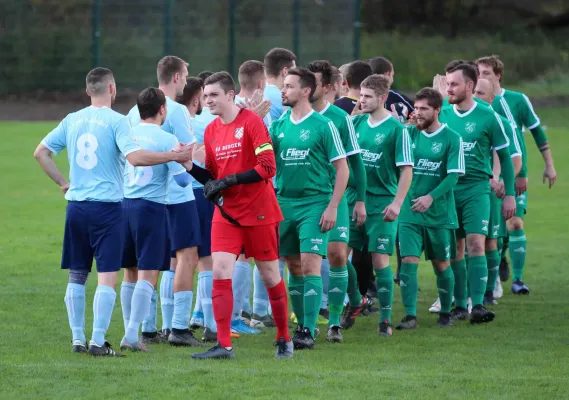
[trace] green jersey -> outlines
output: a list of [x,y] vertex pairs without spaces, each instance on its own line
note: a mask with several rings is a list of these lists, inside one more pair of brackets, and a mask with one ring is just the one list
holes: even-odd
[[276,176],[279,197],[298,199],[314,196],[330,196],[333,192],[334,179],[330,166],[330,162],[347,157],[338,132],[333,122],[327,118],[312,110],[299,121],[294,121],[291,114],[273,122],[270,128],[270,133],[276,158],[277,171]]
[[377,196],[396,196],[400,166],[413,166],[413,157],[410,138],[406,127],[390,115],[375,124],[370,123],[369,114],[354,116],[353,122],[361,151],[367,177],[367,193]]
[[411,186],[402,206],[399,218],[400,222],[416,224],[424,226],[454,229],[458,228],[457,216],[453,191],[449,190],[446,194],[434,200],[430,208],[424,213],[412,211],[412,200],[430,193],[446,178],[448,174],[456,173],[463,176],[465,172],[465,160],[461,137],[447,126],[443,124],[440,128],[433,132],[420,131],[415,127],[407,127],[411,138],[415,163],[413,170],[413,178]]
[[441,122],[446,123],[449,127],[460,135],[462,139],[465,158],[465,174],[459,178],[458,184],[463,184],[475,182],[486,181],[492,176],[491,163],[492,154],[491,149],[493,148],[498,151],[509,146],[509,142],[502,121],[496,112],[480,103],[475,102],[469,110],[463,111],[459,111],[455,105],[449,106],[442,109],[439,117]]

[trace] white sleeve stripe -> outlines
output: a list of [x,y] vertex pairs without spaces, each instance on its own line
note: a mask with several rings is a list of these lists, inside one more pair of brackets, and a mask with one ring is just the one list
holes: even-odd
[[509,147],[509,144],[505,144],[503,145],[502,145],[495,147],[494,148],[495,151],[498,151],[505,148]]
[[522,154],[521,153],[521,148],[517,137],[517,133],[516,130],[512,124],[511,126],[513,133],[513,140],[516,151],[516,153]]
[[176,176],[184,173],[188,171],[185,170],[182,170],[172,173],[172,176]]
[[504,97],[501,97],[500,102],[508,120],[513,124],[516,129],[517,127],[517,125],[515,119],[514,119],[510,109]]
[[345,159],[347,157],[343,154],[340,155],[329,160],[331,162],[341,159]]
[[355,131],[355,128],[353,124],[352,120],[349,115],[347,116],[346,117],[346,122],[348,127],[349,135],[354,150],[359,150],[359,145]]
[[350,152],[346,152],[346,156],[350,156],[358,154],[361,154],[361,149],[357,149],[359,150],[355,150]]
[[459,138],[459,157],[458,164],[459,170],[464,171],[465,171],[465,158],[464,154],[463,143],[462,138]]
[[41,140],[43,141],[41,142],[49,151],[55,155],[56,155],[60,152],[55,151],[51,146],[49,146],[45,140]]
[[413,164],[411,153],[411,148],[410,139],[407,128],[404,128],[403,133],[403,143],[402,141],[403,149],[403,160],[405,163],[409,163]]
[[496,119],[497,120],[504,137],[506,141],[506,143],[509,147],[510,142],[506,133],[500,117],[497,113],[494,112],[494,115]]
[[137,151],[142,150],[142,148],[137,148],[133,149],[122,154],[125,156],[125,157],[132,153],[133,153]]
[[539,118],[535,112],[533,106],[530,101],[528,97],[524,94],[522,94],[522,95],[528,106],[533,116],[537,122],[530,127],[528,127],[528,129],[532,129],[536,127],[540,124],[540,120]]
[[539,126],[540,125],[540,121],[538,118],[538,121],[534,124],[526,129],[530,130],[533,129]]
[[395,164],[397,165],[395,166],[414,166],[414,163],[412,162],[399,162]]
[[336,150],[339,155],[343,155],[345,158],[345,151],[341,142],[341,140],[338,132],[334,124],[330,121],[328,124],[331,130],[332,136]]

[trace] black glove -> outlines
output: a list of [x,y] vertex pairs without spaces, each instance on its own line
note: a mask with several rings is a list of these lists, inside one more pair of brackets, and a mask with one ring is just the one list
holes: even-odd
[[204,186],[203,192],[206,199],[210,201],[216,202],[219,198],[220,192],[228,188],[237,184],[237,175],[233,174],[225,177],[225,178],[217,180],[211,180],[207,182]]

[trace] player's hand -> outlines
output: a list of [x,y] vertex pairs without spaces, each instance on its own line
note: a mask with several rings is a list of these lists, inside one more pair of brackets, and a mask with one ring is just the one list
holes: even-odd
[[412,200],[413,204],[414,203],[411,208],[412,211],[423,213],[429,209],[432,204],[434,200],[432,196],[429,194],[426,195]]
[[60,186],[60,190],[64,193],[62,194],[66,194],[70,187],[70,185],[68,182]]
[[270,110],[271,103],[270,100],[264,100],[253,109],[251,110],[253,111],[262,119],[267,115]]
[[[527,178],[523,177],[517,177],[515,180],[515,190],[516,196],[520,196],[521,195],[527,191]],[[545,182],[545,177],[544,179],[544,184]]]
[[367,215],[365,204],[363,201],[356,201],[355,205],[353,210],[352,221],[356,221],[356,226],[358,227],[362,226],[365,222]]
[[556,176],[556,171],[553,165],[546,165],[543,174],[543,181],[544,185],[546,182],[546,178],[549,182],[549,188],[552,188],[556,180],[557,174]]
[[384,216],[383,220],[387,222],[392,222],[396,220],[400,212],[401,205],[396,203],[397,202],[394,202],[389,205],[381,212]]
[[390,112],[393,117],[398,120],[399,120],[399,115],[397,111],[394,103],[392,103],[390,107]]
[[202,164],[205,163],[205,145],[201,144],[197,144],[199,145],[195,145],[193,151],[192,156],[192,160],[194,160]]
[[172,161],[174,161],[183,164],[189,162],[191,162],[192,158],[193,145],[185,145],[179,143],[171,150],[172,156]]
[[494,192],[497,197],[501,199],[505,196],[505,190],[504,183],[501,181],[496,181],[498,180],[491,178],[493,179],[490,179],[491,188]]
[[253,94],[250,100],[250,105],[254,108],[261,104],[263,101],[263,91],[260,89],[256,89]]
[[225,178],[215,180],[211,180],[207,182],[204,186],[203,193],[204,193],[204,197],[210,201],[214,201],[215,202],[221,192],[222,191],[232,186],[237,184],[237,178],[235,174],[226,176]]
[[417,122],[415,111],[412,111],[409,115],[409,117],[406,125],[411,125],[415,126]]
[[337,207],[334,207],[328,206],[325,210],[321,217],[320,222],[321,230],[322,232],[326,232],[332,229],[334,226],[336,222],[337,216]]
[[361,109],[361,104],[359,99],[358,99],[352,111],[351,116],[354,116],[359,114],[363,114],[363,112]]
[[515,197],[513,196],[505,196],[502,205],[502,213],[506,221],[507,220],[511,219],[515,214],[516,210],[516,204]]

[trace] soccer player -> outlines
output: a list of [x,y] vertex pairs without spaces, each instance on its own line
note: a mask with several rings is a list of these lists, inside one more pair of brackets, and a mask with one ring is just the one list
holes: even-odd
[[284,111],[282,100],[281,91],[285,77],[287,74],[288,70],[296,67],[296,55],[290,50],[282,48],[273,48],[265,55],[263,64],[264,64],[266,79],[266,85],[264,89],[263,99],[271,101],[270,108],[268,126],[281,117]]
[[438,322],[439,327],[452,327],[450,314],[454,289],[454,276],[449,262],[456,249],[455,230],[458,226],[453,190],[460,176],[464,174],[464,155],[461,138],[458,134],[440,122],[438,118],[442,107],[442,96],[436,89],[424,88],[416,94],[415,107],[416,125],[407,128],[413,144],[413,155],[416,161],[413,170],[413,179],[409,192],[404,201],[399,219],[399,237],[402,260],[400,275],[400,287],[405,316],[396,329],[414,329],[418,328],[416,308],[418,291],[417,271],[420,257],[423,252],[426,259],[431,261],[437,278],[437,284],[441,306]]
[[245,257],[253,257],[267,286],[277,330],[277,358],[292,358],[293,346],[288,331],[287,315],[288,303],[286,288],[278,270],[278,225],[282,218],[275,195],[271,179],[275,172],[275,161],[271,140],[261,118],[251,111],[239,108],[234,102],[235,85],[231,76],[225,72],[218,72],[206,79],[204,90],[206,102],[212,113],[220,117],[207,126],[204,137],[206,169],[202,168],[190,162],[185,164],[189,172],[204,185],[204,196],[216,204],[212,226],[213,289],[212,294],[213,309],[218,331],[218,344],[205,352],[193,354],[192,358],[203,359],[216,358],[231,359],[235,356],[230,337],[233,297],[231,280],[236,259],[244,248]]
[[350,63],[344,76],[347,83],[348,91],[346,95],[338,99],[334,104],[348,113],[351,114],[360,96],[360,86],[364,79],[373,74],[371,66],[367,62],[358,60]]
[[334,104],[336,100],[340,97],[341,88],[343,79],[342,74],[339,69],[333,66],[332,69],[332,74],[330,87],[325,96],[325,100],[332,104]]
[[[492,162],[493,166],[493,176],[490,181],[492,190],[490,195],[491,199],[491,207],[489,225],[489,232],[485,244],[488,272],[488,278],[484,300],[484,305],[490,305],[497,304],[494,298],[494,292],[498,278],[500,259],[498,239],[507,237],[507,233],[506,222],[501,215],[500,211],[501,207],[501,199],[504,194],[504,185],[500,175],[500,166],[499,159],[496,152],[494,151]],[[514,169],[514,176],[518,175],[522,167],[522,153],[517,134],[515,129],[515,125],[500,115],[506,134],[510,143],[509,150]],[[479,78],[474,93],[475,97],[487,103],[491,108],[495,101],[495,89],[492,82],[484,78]]]
[[[338,208],[336,224],[330,232],[328,242],[327,259],[322,261],[322,278],[327,289],[329,307],[327,340],[333,342],[343,342],[340,321],[348,285],[348,269],[350,270],[352,287],[351,293],[359,293],[357,287],[357,278],[355,270],[348,258],[348,250],[350,219],[356,219],[359,227],[365,222],[366,214],[365,204],[366,176],[354,127],[350,115],[324,98],[332,85],[332,65],[327,61],[321,60],[310,62],[306,68],[316,76],[316,88],[312,96],[312,108],[319,113],[333,122],[346,153],[348,164],[353,172],[350,176],[354,181],[356,195],[354,208],[351,216],[349,215],[348,200],[346,193],[342,198]],[[321,304],[321,309],[326,308],[325,304]],[[361,305],[361,301],[355,305]],[[328,273],[329,277],[323,276]]]
[[[182,165],[174,162],[152,166],[134,167],[127,161],[124,178],[124,198],[122,205],[125,222],[125,242],[122,255],[122,265],[125,269],[123,288],[132,286],[131,303],[121,302],[125,327],[125,335],[120,344],[121,349],[146,352],[150,351],[143,342],[139,340],[138,331],[142,322],[148,313],[158,280],[159,272],[165,265],[169,267],[167,256],[168,249],[165,238],[167,237],[167,209],[165,204],[169,175],[174,176],[175,182],[182,187],[189,186],[191,178]],[[164,122],[167,114],[165,94],[159,89],[149,88],[140,93],[137,100],[137,105],[142,122],[132,129],[132,136],[142,149],[163,152],[171,151],[178,143],[176,137],[159,128]]]
[[[162,333],[171,345],[180,346],[200,346],[201,344],[189,329],[189,324],[193,294],[193,281],[195,268],[198,262],[198,256],[197,247],[200,243],[200,236],[199,221],[194,194],[191,186],[181,187],[175,183],[171,175],[168,187],[167,203],[169,227],[170,249],[172,257],[170,270],[163,273],[160,285],[160,295],[163,325]],[[176,102],[176,97],[182,95],[186,84],[188,74],[187,63],[179,57],[171,56],[166,56],[159,61],[157,68],[157,76],[160,90],[166,95],[167,109],[167,117],[161,129],[174,135],[180,143],[190,145],[196,142],[190,123],[190,116],[186,107]],[[140,121],[140,114],[136,104],[128,114],[132,127],[136,126]],[[143,335],[149,336],[153,334],[146,331],[143,326]],[[155,317],[156,313],[151,311],[150,316]]]
[[338,68],[342,76],[342,81],[338,95],[338,99],[339,98],[347,96],[349,90],[346,78],[349,65],[351,64],[347,63],[342,65]]
[[367,250],[371,253],[379,301],[381,308],[379,319],[378,334],[386,336],[392,336],[391,318],[394,282],[392,271],[389,265],[389,256],[393,253],[397,230],[397,220],[404,200],[412,181],[413,171],[413,158],[410,138],[406,129],[384,106],[389,90],[389,80],[383,76],[371,75],[361,83],[361,95],[359,101],[363,114],[356,115],[353,120],[366,170],[367,178],[366,208],[368,215],[364,226],[358,228],[352,220],[349,247],[361,252],[367,243]]
[[[123,176],[124,164],[121,160],[121,153],[132,166],[147,166],[174,161],[185,162],[192,155],[188,149],[181,153],[167,152],[153,152],[140,149],[132,138],[130,127],[126,118],[111,109],[116,95],[116,85],[112,72],[108,69],[99,67],[90,71],[86,78],[86,91],[91,99],[91,105],[77,112],[69,114],[61,123],[44,138],[35,151],[34,156],[43,170],[60,188],[68,201],[61,268],[69,270],[69,278],[65,298],[70,326],[73,334],[72,351],[81,353],[88,352],[95,356],[120,356],[105,339],[105,334],[109,326],[116,298],[115,288],[120,268],[124,239],[124,229],[121,206],[123,195]],[[85,285],[92,267],[93,257],[97,260],[98,282],[93,305],[94,316],[92,337],[87,351],[84,329],[86,304],[85,295]],[[69,183],[55,165],[52,155],[60,152],[67,147],[70,179]]]
[[[510,246],[510,257],[512,261],[512,292],[516,294],[529,294],[529,288],[523,283],[523,273],[527,251],[527,241],[523,221],[527,208],[527,148],[523,132],[523,127],[527,128],[531,133],[544,161],[543,184],[548,180],[550,189],[554,184],[557,176],[549,144],[540,122],[528,97],[522,93],[504,89],[501,86],[504,70],[504,63],[496,56],[487,56],[476,60],[480,76],[489,80],[494,84],[496,94],[502,95],[504,100],[500,103],[505,109],[508,119],[515,124],[522,151],[522,167],[520,172],[516,177],[516,202],[517,206],[515,216],[507,222]],[[504,261],[505,251],[502,256]]]
[[[384,106],[393,113],[396,114],[400,122],[405,123],[410,113],[413,112],[414,108],[410,100],[404,95],[390,88],[388,97]],[[394,77],[395,74],[393,64],[387,59],[383,57],[376,57],[368,61],[374,74],[382,75],[389,79],[390,87],[393,85]]]
[[[310,101],[316,89],[316,76],[306,68],[296,68],[288,71],[282,91],[283,105],[291,107],[290,114],[272,123],[270,131],[277,157],[277,176],[278,198],[284,218],[281,224],[280,245],[280,254],[284,257],[289,269],[289,291],[293,311],[296,316],[298,324],[293,340],[296,349],[310,349],[314,347],[315,330],[322,298],[322,279],[320,269],[322,259],[327,253],[329,233],[336,223],[338,212],[347,183],[349,175],[345,152],[340,136],[333,122],[312,109]],[[337,277],[342,280],[348,277]]]
[[[499,157],[505,188],[505,195],[502,206],[502,212],[506,220],[511,218],[515,210],[513,167],[508,148],[509,142],[500,117],[491,109],[472,100],[478,76],[476,68],[466,63],[459,63],[446,73],[448,99],[451,106],[443,108],[439,118],[462,137],[465,160],[465,175],[460,177],[454,190],[459,226],[457,232],[457,245],[456,256],[450,261],[455,277],[455,308],[452,312],[453,319],[462,320],[468,318],[467,299],[467,284],[469,285],[473,308],[470,317],[470,323],[485,323],[494,320],[495,314],[482,306],[488,277],[487,261],[485,254],[485,240],[488,235],[490,211],[490,185],[489,180],[493,175],[490,167],[491,147],[495,150]],[[464,257],[465,244],[468,251],[468,271]]]

